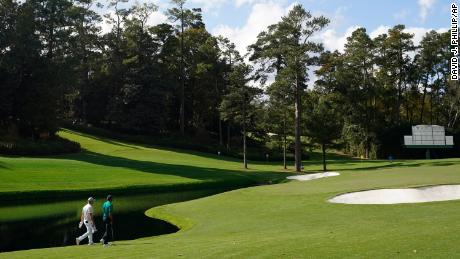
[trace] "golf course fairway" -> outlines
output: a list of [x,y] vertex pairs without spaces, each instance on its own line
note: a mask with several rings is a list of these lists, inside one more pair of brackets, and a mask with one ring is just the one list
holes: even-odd
[[[79,154],[48,158],[12,158],[0,157],[0,195],[11,193],[44,193],[48,190],[79,192],[101,189],[127,189],[132,186],[152,187],[165,186],[173,189],[177,186],[207,183],[219,183],[232,182],[249,185],[262,184],[195,200],[152,208],[145,213],[149,216],[165,220],[182,228],[178,233],[161,236],[115,242],[112,247],[92,246],[75,246],[0,253],[0,258],[415,258],[454,258],[460,256],[460,248],[457,244],[460,231],[460,200],[413,204],[383,205],[359,205],[333,204],[326,201],[339,194],[372,189],[413,187],[442,184],[460,184],[460,159],[420,161],[363,161],[348,159],[330,160],[329,169],[339,172],[339,176],[306,181],[281,181],[292,174],[282,170],[278,163],[250,163],[250,171],[244,171],[239,161],[193,152],[155,148],[103,139],[64,130],[61,136],[80,142],[85,151]],[[321,162],[314,159],[304,163],[306,171],[317,171],[321,166]],[[271,181],[281,183],[263,185]]]
[[176,190],[180,188],[199,188],[200,185],[233,184],[246,186],[264,182],[275,179],[284,179],[286,174],[281,175],[277,165],[254,165],[251,171],[244,173],[238,161],[198,152],[187,152],[179,150],[167,150],[125,143],[66,130],[60,132],[61,136],[80,143],[83,149],[81,153],[42,158],[4,157],[0,156],[0,200],[10,196],[14,199],[28,195],[34,197],[54,191],[60,195],[79,193],[85,193],[86,191],[119,189],[128,191],[139,190]]

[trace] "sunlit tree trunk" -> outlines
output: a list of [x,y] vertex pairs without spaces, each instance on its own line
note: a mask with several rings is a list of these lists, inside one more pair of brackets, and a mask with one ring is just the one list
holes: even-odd
[[287,169],[287,157],[286,159],[287,151],[287,141],[286,124],[286,110],[284,110],[283,121],[283,155],[283,165],[284,169]]
[[326,162],[326,146],[323,142],[322,144],[322,150],[323,166],[323,171],[327,171]]
[[295,168],[296,172],[301,172],[302,168],[302,163],[301,158],[302,160],[301,147],[301,94],[301,87],[299,79],[298,72],[296,72],[296,76],[295,80],[296,85],[295,108]]

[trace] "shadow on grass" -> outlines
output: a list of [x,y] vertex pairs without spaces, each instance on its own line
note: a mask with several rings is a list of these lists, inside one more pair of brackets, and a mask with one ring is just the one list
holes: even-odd
[[114,246],[131,246],[146,245],[152,245],[156,243],[151,242],[140,242],[132,243],[128,243],[124,242],[126,243],[116,243],[111,245]]
[[[381,161],[374,161],[377,163],[381,163],[381,165],[368,165],[373,163],[373,161],[364,161],[367,165],[359,166],[359,162],[356,163],[356,167],[346,168],[339,169],[343,171],[358,170],[373,170],[393,168],[399,168],[422,167],[426,166],[435,167],[440,167],[447,166],[460,165],[460,160],[456,161],[451,161],[447,162],[443,161],[431,161],[427,162],[413,161],[409,161],[393,162],[393,163]],[[348,162],[341,162],[337,163],[331,163],[327,166],[333,167],[346,164],[349,166],[354,163]]]
[[[369,165],[358,167],[340,169],[344,171],[357,170],[361,171],[364,170],[375,170],[392,168],[403,167],[418,167],[423,165],[420,163],[410,163],[396,162],[390,163],[388,162],[387,164],[375,165],[376,166],[373,165],[369,166]],[[369,161],[364,162],[368,164],[369,164]],[[384,162],[379,162],[382,163]]]
[[[141,149],[138,147],[147,148],[151,148],[175,152],[180,154],[193,155],[199,156],[204,158],[215,159],[226,161],[242,163],[242,159],[226,156],[218,156],[218,155],[206,152],[169,147],[163,145],[159,145],[152,143],[152,137],[146,137],[146,141],[151,143],[140,143],[139,141],[119,140],[114,140],[107,137],[98,136],[80,132],[68,129],[61,129],[61,131],[72,134],[98,141],[108,144],[126,148]],[[341,154],[332,153],[328,153],[327,157],[330,160],[339,161],[356,162],[360,162],[361,160],[345,155]],[[313,165],[322,165],[322,154],[316,151],[309,154],[313,160],[308,160],[303,163],[308,163],[313,162],[312,166]],[[249,165],[279,165],[282,169],[282,161],[252,161],[248,161]],[[288,161],[289,166],[293,166],[294,162],[292,161]],[[132,138],[143,137],[139,136],[133,135]]]
[[[123,143],[122,142],[107,138],[101,137],[96,136],[83,133],[66,129],[61,129],[61,131],[72,134],[98,141],[104,142],[104,143],[113,145],[135,149],[141,149],[137,146],[142,146],[137,144]],[[125,142],[127,141],[122,141]]]
[[216,159],[234,162],[239,162],[239,159],[225,156],[218,156],[217,154],[213,154],[209,153],[192,150],[188,150],[176,148],[168,147],[160,145],[143,143],[121,140],[120,141],[111,139],[106,137],[101,137],[75,131],[67,129],[61,129],[61,131],[77,135],[83,137],[92,139],[98,141],[117,146],[130,148],[135,149],[141,149],[138,147],[147,148],[151,148],[163,150],[170,151],[182,154],[195,155],[206,158]]
[[[81,154],[75,155],[63,155],[62,158],[78,160],[95,164],[110,166],[123,167],[151,173],[175,175],[200,180],[223,180],[223,178],[237,175],[241,176],[242,171],[232,171],[215,168],[198,167],[181,165],[174,165],[134,160],[86,151]],[[392,163],[385,160],[362,160],[339,154],[328,154],[328,167],[332,170],[350,171],[351,170],[373,170],[400,167],[439,166],[448,166],[460,164],[460,160],[456,161],[440,161],[432,160],[428,161],[408,160],[396,161]],[[147,148],[154,148],[176,152],[181,154],[194,155],[211,159],[218,159],[224,161],[241,162],[241,160],[234,158],[214,155],[209,153],[172,148],[147,144],[134,143],[127,141],[118,141],[110,139],[106,137],[100,137],[66,129],[62,131],[88,138],[108,144],[134,149]],[[244,177],[252,176],[256,179],[267,179],[274,176],[278,178],[279,175],[286,176],[288,172],[272,172],[267,171],[256,173],[252,172],[250,173],[244,172]],[[322,166],[322,158],[319,153],[313,152],[311,156],[314,160],[308,160],[303,162],[306,171],[311,171],[310,167],[318,167]],[[279,165],[282,169],[282,162],[273,162],[249,161],[249,165]],[[293,167],[293,162],[289,162],[289,166]]]
[[435,162],[430,164],[430,165],[435,166],[451,166],[460,164],[460,161],[456,162]]
[[0,162],[0,169],[11,169],[9,168],[4,164],[6,163]]
[[85,151],[80,154],[66,157],[66,159],[70,159],[102,166],[125,168],[147,173],[176,176],[197,180],[210,182],[235,181],[250,182],[254,184],[262,184],[275,181],[278,182],[284,179],[290,174],[282,172],[262,171],[255,172],[251,171],[220,169],[221,168],[201,167],[184,165],[168,164],[149,161],[142,161],[92,152],[88,151]]

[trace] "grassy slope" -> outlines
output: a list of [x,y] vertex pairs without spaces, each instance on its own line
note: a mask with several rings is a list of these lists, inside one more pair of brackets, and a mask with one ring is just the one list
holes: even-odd
[[[9,192],[24,192],[54,190],[92,190],[100,188],[123,188],[135,186],[163,186],[168,185],[172,187],[182,184],[188,184],[221,181],[254,181],[263,182],[284,178],[285,171],[281,170],[279,163],[250,163],[250,171],[242,170],[241,162],[237,160],[203,153],[178,150],[168,150],[126,143],[79,133],[73,131],[65,130],[60,132],[60,136],[79,142],[85,151],[79,154],[66,155],[47,158],[32,158],[0,157],[0,193]],[[341,170],[387,166],[387,161],[364,161],[346,159],[342,157],[334,156],[329,167],[332,170]],[[305,162],[305,169],[312,171],[322,169],[319,160]]]
[[185,230],[175,234],[159,237],[117,242],[115,246],[106,249],[99,247],[71,247],[25,251],[0,255],[9,258],[34,257],[59,258],[64,254],[69,257],[116,258],[171,258],[180,256],[186,258],[217,258],[222,257],[245,258],[261,257],[270,258],[303,258],[307,257],[322,258],[382,258],[405,257],[446,258],[459,257],[460,249],[456,244],[458,239],[460,201],[453,201],[418,204],[394,205],[354,205],[330,204],[325,201],[339,193],[373,188],[438,184],[449,183],[460,183],[460,160],[443,160],[431,162],[413,162],[390,168],[364,171],[344,171],[341,176],[307,182],[292,182],[284,184],[256,187],[234,191],[198,200],[159,207],[148,211],[148,214],[171,220],[183,226]]
[[69,131],[63,131],[59,134],[64,137],[81,143],[85,151],[81,153],[50,158],[22,158],[0,157],[0,192],[18,192],[50,190],[85,190],[101,188],[121,188],[130,186],[171,185],[221,181],[239,181],[258,180],[262,181],[273,178],[275,174],[259,174],[263,172],[271,172],[277,170],[275,166],[257,165],[247,173],[242,174],[241,166],[238,162],[204,154],[174,150],[170,151],[118,142],[107,139],[102,139]]
[[[426,257],[459,257],[460,249],[456,244],[459,229],[460,201],[455,201],[419,204],[370,206],[330,204],[325,201],[339,193],[381,187],[411,186],[448,183],[460,183],[460,160],[414,161],[401,161],[390,164],[384,161],[360,161],[339,159],[331,162],[330,168],[342,172],[341,176],[307,182],[296,182],[243,189],[189,202],[168,205],[149,210],[147,214],[169,220],[183,227],[183,231],[170,235],[130,241],[121,241],[108,249],[97,247],[73,247],[42,249],[0,254],[0,258],[58,258],[67,257],[118,258],[146,258],[157,257],[166,258],[182,256],[188,258],[201,258],[232,257],[236,258],[263,257],[275,258],[324,257],[382,258],[419,256]],[[253,166],[251,171],[243,172],[239,163],[203,154],[161,150],[107,140],[65,132],[64,136],[80,142],[89,152],[52,159],[0,158],[0,191],[18,190],[19,185],[31,190],[43,190],[49,187],[39,185],[43,179],[24,177],[28,174],[50,178],[50,188],[89,188],[80,175],[92,175],[92,179],[110,175],[118,170],[118,181],[110,182],[111,186],[119,186],[129,184],[157,184],[161,177],[165,184],[178,182],[226,180],[248,176],[261,181],[280,176],[271,172],[278,170],[278,165],[261,163]],[[306,162],[306,169],[317,170],[321,166],[318,161]],[[4,187],[6,176],[16,180],[18,184]],[[102,177],[90,186],[96,188],[104,185]],[[76,163],[73,173],[68,173],[72,168],[72,163]],[[66,185],[69,180],[73,182],[70,186]]]

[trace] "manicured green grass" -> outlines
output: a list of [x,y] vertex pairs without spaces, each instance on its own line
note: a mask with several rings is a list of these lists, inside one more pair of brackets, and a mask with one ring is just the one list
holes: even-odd
[[[293,171],[284,171],[279,162],[266,163],[260,162],[250,162],[250,170],[243,170],[241,161],[210,154],[173,149],[169,150],[121,142],[109,139],[92,136],[67,130],[62,130],[59,135],[63,137],[81,143],[83,153],[44,158],[0,157],[0,193],[13,192],[65,191],[107,189],[123,189],[137,187],[146,187],[165,186],[171,188],[183,185],[223,182],[239,182],[244,184],[255,183],[265,183],[269,181],[278,181]],[[364,161],[348,159],[335,156],[333,161],[329,162],[329,170],[341,170],[389,166],[387,161]],[[316,171],[321,170],[322,166],[320,161],[305,161],[305,171]]]
[[[305,182],[292,182],[241,189],[201,199],[153,208],[145,214],[169,221],[181,227],[182,231],[174,234],[128,241],[118,241],[110,248],[79,246],[31,250],[0,254],[0,258],[176,258],[217,258],[221,257],[242,258],[407,258],[415,257],[430,258],[454,258],[460,256],[460,249],[457,243],[460,226],[460,201],[396,205],[349,205],[328,203],[327,199],[341,193],[375,188],[416,186],[460,183],[460,159],[424,161],[362,161],[338,158],[330,162],[329,169],[341,172],[340,176]],[[80,142],[87,151],[81,154],[63,156],[58,158],[0,158],[0,191],[18,191],[19,186],[27,190],[40,191],[48,188],[77,190],[81,188],[96,188],[151,184],[176,185],[183,182],[229,181],[246,179],[263,182],[281,179],[288,175],[275,163],[253,163],[249,171],[242,170],[239,161],[177,150],[164,150],[81,135],[73,132],[62,132],[63,136]],[[313,171],[321,168],[321,161],[305,161],[305,169]],[[5,183],[6,175],[17,183]],[[118,178],[106,182],[104,177]],[[81,179],[89,176],[97,181]],[[42,186],[44,179],[52,182]],[[34,176],[30,179],[27,174]]]
[[340,193],[384,187],[419,186],[423,185],[460,183],[460,160],[452,159],[423,162],[403,163],[396,167],[372,170],[344,171],[340,176],[305,182],[295,182],[242,189],[202,199],[159,207],[149,210],[147,214],[174,222],[185,229],[172,235],[128,241],[121,241],[107,249],[100,247],[71,247],[35,250],[2,254],[8,258],[19,258],[24,257],[37,258],[82,257],[101,258],[218,258],[223,257],[246,258],[402,258],[420,257],[425,258],[454,258],[459,256],[460,249],[457,243],[460,226],[460,201],[452,201],[417,204],[391,205],[356,205],[330,204],[326,200]]
[[[280,170],[276,170],[276,166],[270,165],[254,165],[251,171],[243,172],[241,164],[234,160],[193,152],[186,152],[178,150],[164,150],[118,142],[112,140],[100,138],[69,131],[60,131],[61,136],[81,143],[84,152],[77,154],[46,158],[34,158],[0,157],[0,192],[26,192],[52,190],[91,190],[103,188],[108,189],[149,186],[173,186],[192,184],[235,181],[244,182],[263,182],[269,179],[276,178],[274,174],[279,174]],[[279,175],[278,179],[285,178]]]

